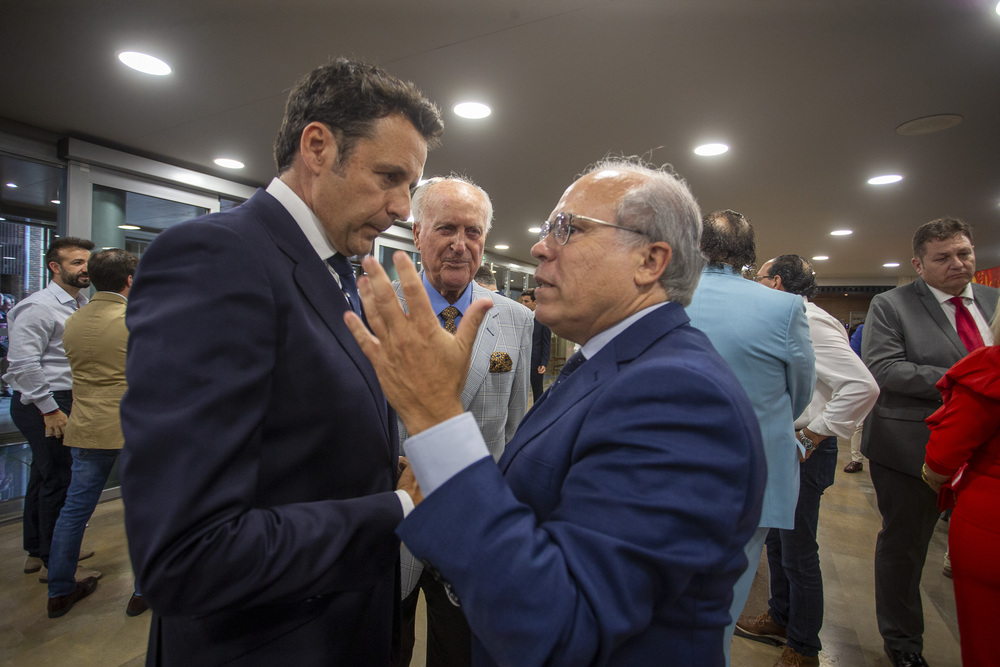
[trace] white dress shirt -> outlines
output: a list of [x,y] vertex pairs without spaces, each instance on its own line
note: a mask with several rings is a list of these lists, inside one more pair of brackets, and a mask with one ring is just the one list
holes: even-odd
[[21,394],[21,402],[25,405],[34,404],[44,414],[60,409],[51,392],[72,389],[72,379],[69,362],[65,354],[62,341],[65,321],[70,315],[90,300],[82,289],[75,298],[52,280],[45,288],[30,295],[14,306],[8,314],[9,347],[7,356],[10,367],[2,379]]
[[879,395],[879,388],[872,374],[851,348],[846,331],[842,323],[821,308],[804,299],[811,341],[814,349],[817,381],[811,402],[794,424],[796,430],[807,428],[818,435],[850,438],[874,405]]

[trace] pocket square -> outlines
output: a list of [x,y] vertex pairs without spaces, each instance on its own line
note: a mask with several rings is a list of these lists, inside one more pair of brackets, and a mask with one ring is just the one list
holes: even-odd
[[510,372],[513,366],[511,357],[505,352],[495,352],[491,354],[489,372]]

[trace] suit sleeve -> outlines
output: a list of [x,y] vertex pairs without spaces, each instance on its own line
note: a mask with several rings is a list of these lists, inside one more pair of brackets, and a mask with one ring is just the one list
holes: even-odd
[[786,380],[791,401],[793,420],[798,418],[810,404],[816,382],[815,355],[809,333],[809,327],[802,301],[798,297],[791,310],[786,338],[787,342]]
[[1000,401],[978,393],[960,383],[955,385],[946,403],[927,420],[931,433],[926,452],[926,462],[933,471],[945,475],[953,475],[978,449],[995,436],[1000,428]]
[[[488,458],[473,464],[437,488],[400,526],[401,537],[418,557],[426,557],[454,587],[474,633],[497,664],[567,666],[605,664],[614,650],[649,626],[655,610],[677,603],[699,570],[731,571],[747,564],[740,545],[759,520],[759,496],[755,511],[748,509],[747,477],[764,471],[748,465],[748,443],[760,443],[756,420],[719,419],[719,415],[732,414],[732,406],[703,374],[655,366],[616,381],[592,404],[574,406],[551,429],[561,429],[560,438],[576,438],[557,506],[543,518],[517,499],[498,469]],[[711,579],[702,582],[705,600],[726,598]],[[527,484],[552,484],[541,465],[533,470],[538,479],[520,479]],[[705,611],[687,599],[682,614],[696,620]]]
[[[273,452],[278,434],[269,433],[264,420],[272,404],[271,385],[279,346],[286,343],[280,311],[260,250],[225,226],[197,223],[168,230],[151,245],[140,263],[126,318],[131,332],[126,365],[129,388],[120,408],[126,442],[122,456],[122,486],[130,551],[140,587],[160,614],[204,614],[232,607],[292,602],[348,589],[364,589],[390,572],[399,548],[393,530],[403,516],[399,499],[392,491],[364,496],[344,491],[341,498],[296,502],[294,492],[285,503],[262,500],[260,481],[268,475],[262,464]],[[298,397],[313,402],[316,421],[331,417],[326,401],[345,400],[335,396]],[[293,450],[303,471],[312,463],[307,448]],[[317,372],[313,361],[302,365],[301,373]]]
[[907,351],[903,325],[894,303],[882,295],[877,295],[871,302],[862,337],[862,358],[882,390],[935,402],[940,399],[936,385],[948,368],[925,364],[919,364],[907,360]]
[[540,361],[539,365],[548,367],[551,351],[551,331],[546,325],[536,324],[541,328],[540,335]]

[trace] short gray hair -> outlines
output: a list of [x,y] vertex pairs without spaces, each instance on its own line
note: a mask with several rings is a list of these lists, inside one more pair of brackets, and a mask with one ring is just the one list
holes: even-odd
[[[670,165],[656,168],[637,158],[606,158],[589,168],[583,175],[608,170],[630,173],[642,177],[642,183],[629,189],[620,201],[616,215],[616,224],[638,231],[649,241],[667,243],[672,249],[671,261],[660,278],[660,283],[667,292],[670,299],[685,307],[689,305],[705,264],[705,259],[700,250],[702,226],[700,209],[686,182],[674,172]],[[620,240],[636,245],[645,243],[634,235],[622,233],[618,235]]]
[[493,218],[493,206],[488,193],[469,178],[454,173],[444,177],[435,177],[422,181],[414,190],[411,195],[411,213],[415,222],[420,223],[424,213],[426,204],[425,199],[430,191],[436,186],[445,182],[458,182],[470,186],[479,192],[482,196],[486,206],[486,228],[484,232],[488,233],[491,227]]

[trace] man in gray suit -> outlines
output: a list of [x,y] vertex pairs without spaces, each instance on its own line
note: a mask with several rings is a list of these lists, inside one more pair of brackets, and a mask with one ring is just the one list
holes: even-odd
[[950,367],[977,346],[994,342],[988,326],[997,302],[998,290],[971,283],[976,269],[971,227],[959,219],[942,218],[922,225],[913,236],[913,265],[920,277],[916,281],[876,296],[871,303],[863,333],[862,357],[882,390],[865,426],[861,451],[870,461],[871,476],[883,522],[875,550],[875,586],[876,614],[886,653],[897,667],[926,666],[923,656],[923,617],[919,585],[928,547],[938,516],[935,495],[920,478],[929,432],[924,420],[942,404],[935,384]]
[[[475,299],[488,298],[494,302],[478,332],[462,397],[463,409],[473,413],[494,461],[499,458],[527,409],[533,320],[531,311],[522,305],[474,282],[474,277],[481,263],[487,233],[492,222],[492,204],[486,192],[471,182],[457,177],[430,179],[413,192],[412,203],[414,242],[421,255],[423,284],[443,327],[454,333],[463,313]],[[435,580],[403,545],[401,551],[403,614],[400,665],[408,664],[414,640],[414,619],[419,589],[424,590],[428,618],[427,667],[457,667],[471,663],[471,634],[461,609],[451,603],[441,583]],[[400,439],[405,451],[406,428],[400,420]],[[397,282],[396,291],[405,311],[406,305],[401,286]]]

